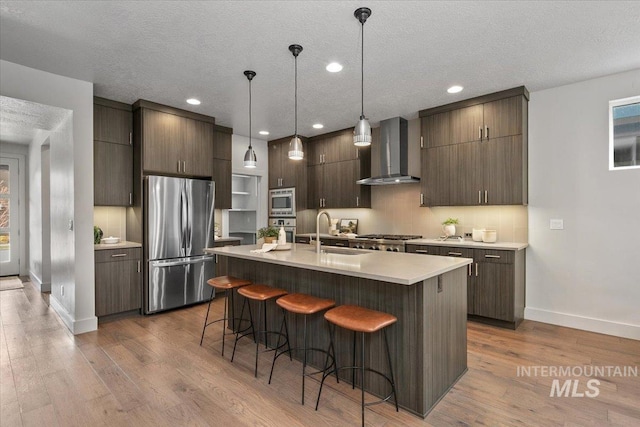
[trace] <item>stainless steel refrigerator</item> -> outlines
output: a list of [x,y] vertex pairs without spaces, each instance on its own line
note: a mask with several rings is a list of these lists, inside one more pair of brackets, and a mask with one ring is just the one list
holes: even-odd
[[214,182],[206,180],[167,177],[161,176],[146,176],[145,181],[145,229],[147,273],[147,284],[144,294],[144,313],[152,313],[183,306],[207,300],[210,296],[210,287],[205,285],[208,279],[215,276],[214,256],[205,253],[204,248],[213,246],[214,210]]

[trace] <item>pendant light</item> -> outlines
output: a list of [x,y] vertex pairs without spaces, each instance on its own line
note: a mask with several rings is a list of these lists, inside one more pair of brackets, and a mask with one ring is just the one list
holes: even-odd
[[257,164],[257,158],[255,152],[252,147],[251,143],[252,125],[252,120],[251,97],[251,81],[256,75],[255,71],[247,70],[243,72],[249,81],[249,146],[244,156],[244,167],[249,168],[256,168]]
[[290,142],[288,154],[288,158],[294,160],[301,160],[304,158],[304,154],[302,142],[297,133],[297,58],[299,54],[303,49],[301,45],[293,44],[288,47],[294,57],[295,65],[295,97],[294,95],[295,103],[295,127],[294,136]]
[[354,129],[353,141],[355,146],[367,146],[371,145],[372,136],[371,135],[371,127],[364,114],[364,86],[363,82],[364,70],[364,24],[371,15],[371,9],[364,7],[354,10],[354,15],[361,24],[362,28],[361,35],[362,33],[361,52],[361,112],[360,119]]

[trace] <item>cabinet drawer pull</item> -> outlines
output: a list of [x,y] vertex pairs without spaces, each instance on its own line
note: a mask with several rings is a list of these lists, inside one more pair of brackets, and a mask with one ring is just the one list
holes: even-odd
[[416,249],[415,252],[418,253],[423,253],[428,254],[429,252],[428,250],[422,249]]
[[181,162],[183,163],[183,173],[186,173],[186,161]]
[[485,258],[500,259],[501,257],[502,256],[496,255],[485,255]]
[[481,198],[481,190],[479,190],[478,193],[478,204],[481,204],[482,203]]
[[356,206],[359,207],[359,196],[356,196]]
[[132,193],[129,193],[129,205],[133,205],[133,202]]
[[488,192],[489,191],[485,190],[484,195],[484,203],[487,204],[488,202]]
[[422,192],[420,195],[420,204],[423,205],[424,205],[424,195]]
[[141,265],[140,261],[137,261],[137,272],[140,273],[141,271]]
[[489,139],[489,127],[485,125],[485,139]]
[[479,139],[482,140],[482,126],[479,126]]
[[121,253],[123,254],[112,254],[111,256],[112,258],[121,257],[125,257],[128,255],[125,253]]
[[181,172],[181,163],[179,160],[177,163],[177,171],[180,172]]
[[336,241],[335,246],[339,246],[343,247],[346,245],[343,243],[337,242]]
[[458,252],[448,252],[448,255],[453,256],[462,256],[462,253]]
[[472,276],[472,264],[468,264],[468,276]]
[[475,263],[475,275],[477,278],[478,274],[478,263]]

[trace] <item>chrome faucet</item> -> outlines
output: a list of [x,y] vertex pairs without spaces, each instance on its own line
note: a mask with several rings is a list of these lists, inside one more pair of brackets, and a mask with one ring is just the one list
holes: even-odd
[[328,212],[323,210],[324,211],[320,211],[317,215],[316,222],[316,250],[318,254],[321,252],[321,244],[319,234],[319,225],[320,217],[324,214],[327,218],[330,227],[331,225],[331,218]]

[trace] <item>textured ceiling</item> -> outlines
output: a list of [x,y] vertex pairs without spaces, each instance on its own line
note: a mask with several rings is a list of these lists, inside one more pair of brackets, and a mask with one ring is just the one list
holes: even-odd
[[51,131],[56,129],[70,111],[64,109],[4,96],[0,96],[0,141],[5,142],[23,144],[30,144],[39,131]]
[[[217,117],[217,123],[233,127],[237,134],[248,135],[248,83],[242,72],[248,68],[258,72],[253,84],[253,137],[263,128],[271,131],[270,139],[293,134],[293,57],[286,47],[296,42],[305,48],[298,58],[299,106],[299,134],[310,136],[355,125],[360,111],[360,26],[352,13],[359,6],[371,7],[373,13],[365,25],[365,113],[373,123],[393,116],[416,117],[418,110],[521,85],[535,91],[640,67],[640,2],[593,1],[545,2],[500,1],[496,2],[318,1],[262,1],[158,2],[94,1],[0,2],[0,59],[95,83],[95,95],[131,104],[141,98]],[[340,61],[345,69],[336,75],[324,71],[330,61]],[[462,93],[450,96],[445,90],[454,83],[466,87]],[[192,96],[202,100],[202,105],[193,108],[183,101]],[[312,123],[325,123],[324,130],[311,129]]]

